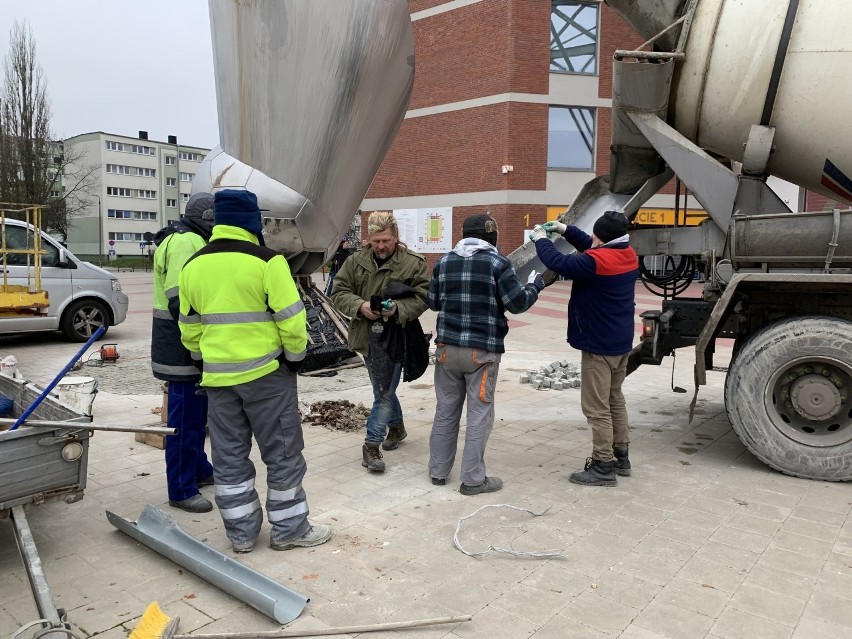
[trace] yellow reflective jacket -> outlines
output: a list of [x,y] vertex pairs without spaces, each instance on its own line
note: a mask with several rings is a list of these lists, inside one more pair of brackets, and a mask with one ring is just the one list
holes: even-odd
[[153,309],[151,351],[151,365],[155,378],[167,381],[189,382],[198,380],[201,374],[193,364],[189,354],[182,344],[178,325],[179,307],[179,274],[184,264],[199,250],[206,246],[206,240],[180,221],[168,230],[172,231],[158,244],[153,257],[154,284],[153,291]]
[[285,258],[271,249],[259,246],[255,235],[241,228],[225,225],[215,225],[209,245],[198,252],[186,263],[179,277],[180,301],[179,323],[182,341],[195,360],[203,360],[202,385],[214,387],[230,386],[250,382],[278,369],[281,356],[292,363],[304,360],[307,345],[306,312]]

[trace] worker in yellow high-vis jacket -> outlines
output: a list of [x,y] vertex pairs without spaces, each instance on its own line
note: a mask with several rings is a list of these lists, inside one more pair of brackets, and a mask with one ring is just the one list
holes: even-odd
[[209,398],[208,426],[215,472],[215,498],[234,552],[250,552],[254,547],[264,518],[255,484],[255,468],[249,456],[254,436],[267,467],[266,515],[271,526],[270,545],[276,550],[320,545],[331,537],[331,527],[308,522],[308,505],[302,483],[306,470],[303,435],[297,404],[297,373],[305,356],[307,343],[306,312],[284,256],[263,245],[261,212],[255,194],[244,190],[223,190],[215,193],[214,214],[215,225],[210,243],[187,262],[180,274],[180,326],[182,341],[202,370],[202,384]]
[[196,193],[188,200],[183,218],[160,230],[154,237],[156,248],[153,258],[154,290],[151,348],[151,364],[154,377],[167,383],[168,426],[175,428],[176,434],[165,437],[165,457],[168,499],[171,506],[193,513],[212,512],[212,503],[200,494],[200,487],[213,485],[213,469],[204,451],[208,404],[207,396],[197,393],[196,384],[200,381],[201,373],[194,365],[187,349],[183,347],[178,323],[179,313],[179,274],[186,261],[207,244],[212,234],[214,195],[207,193]]

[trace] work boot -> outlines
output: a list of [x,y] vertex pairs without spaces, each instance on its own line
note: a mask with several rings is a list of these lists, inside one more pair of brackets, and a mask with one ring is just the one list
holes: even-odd
[[615,474],[622,476],[631,476],[631,464],[628,457],[628,449],[626,446],[622,448],[613,448],[613,453],[616,458],[614,464]]
[[446,484],[446,478],[441,478],[431,477],[431,483],[434,485],[438,486],[442,486]]
[[211,511],[213,507],[211,502],[205,498],[199,493],[189,498],[182,500],[170,500],[168,505],[193,513],[206,513]]
[[583,471],[577,471],[571,474],[569,478],[569,482],[576,484],[588,486],[606,486],[611,487],[617,485],[617,480],[615,472],[615,462],[611,461],[605,462],[589,457],[587,460]]
[[403,421],[398,424],[389,425],[387,437],[382,444],[382,448],[387,451],[393,450],[398,448],[400,442],[407,437],[407,433]]
[[250,540],[252,541],[240,542],[232,542],[232,546],[233,552],[241,554],[251,552],[254,548],[257,540]]
[[373,472],[385,472],[385,464],[382,458],[381,452],[379,449],[379,443],[375,442],[366,442],[362,448],[362,457],[363,455],[362,466]]
[[496,492],[502,489],[503,483],[501,479],[497,477],[486,477],[484,481],[480,484],[472,486],[462,483],[459,490],[461,494],[468,496],[484,493]]
[[311,547],[320,545],[329,541],[332,535],[332,531],[329,525],[316,524],[311,526],[308,532],[298,538],[291,540],[276,540],[270,537],[270,546],[273,550],[282,551],[298,547]]
[[214,476],[211,474],[210,476],[206,478],[201,480],[197,483],[199,488],[214,485]]

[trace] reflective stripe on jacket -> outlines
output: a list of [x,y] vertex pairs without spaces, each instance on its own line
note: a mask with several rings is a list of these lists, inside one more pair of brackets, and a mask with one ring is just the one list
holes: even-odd
[[202,385],[216,387],[236,385],[252,381],[277,370],[280,356],[295,363],[304,359],[307,345],[306,312],[285,258],[271,249],[260,247],[254,234],[241,228],[225,225],[215,225],[209,245],[194,255],[180,273],[180,329],[183,343],[194,358],[203,360]]
[[151,346],[151,364],[154,377],[161,380],[183,382],[198,381],[201,372],[193,365],[190,354],[182,344],[178,323],[179,307],[179,275],[182,267],[197,251],[205,247],[206,243],[201,236],[194,232],[178,230],[167,235],[155,251],[153,256],[154,286],[153,293],[154,297]]

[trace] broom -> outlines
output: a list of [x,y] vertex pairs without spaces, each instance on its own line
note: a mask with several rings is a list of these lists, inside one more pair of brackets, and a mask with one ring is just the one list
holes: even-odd
[[436,618],[403,622],[396,622],[313,630],[283,630],[248,633],[201,634],[183,635],[176,635],[179,617],[172,619],[163,612],[155,602],[150,604],[129,636],[129,639],[241,639],[267,638],[272,639],[295,637],[325,636],[343,634],[350,634],[408,628],[440,624],[465,622],[473,619],[470,615]]

